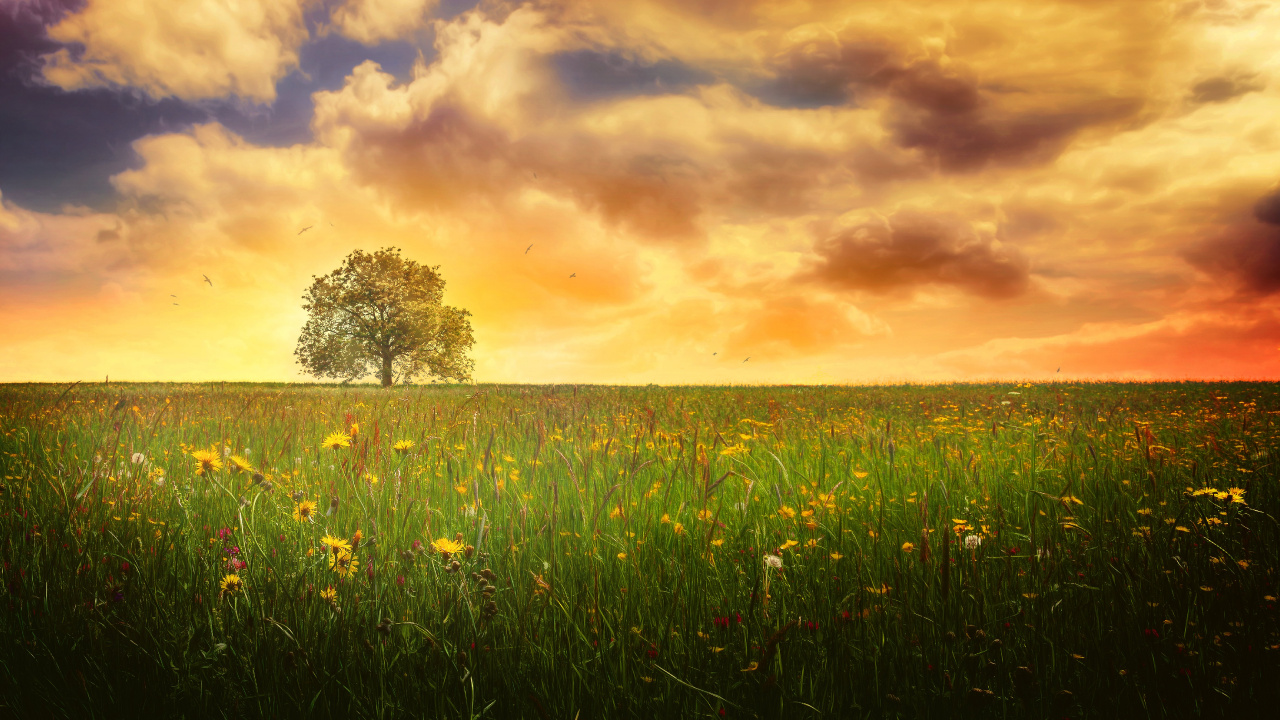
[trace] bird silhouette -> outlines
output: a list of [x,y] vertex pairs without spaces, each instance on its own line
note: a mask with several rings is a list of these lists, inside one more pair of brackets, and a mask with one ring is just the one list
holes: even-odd
[[533,172],[533,175],[534,179],[537,179],[538,177],[537,173],[535,172]]
[[525,254],[527,254],[532,247],[534,245],[530,244],[526,249]]
[[576,277],[576,272],[574,273],[573,273],[568,277],[572,278]]
[[744,359],[743,363],[744,363],[751,359],[751,357],[750,356],[745,359]]
[[334,224],[330,221],[329,223],[331,227],[335,227]]
[[173,294],[171,294],[170,297],[172,297],[176,298],[177,296]]
[[207,275],[202,275],[202,276],[206,282],[211,286],[209,287],[213,287],[213,283],[212,282],[208,277]]
[[714,356],[718,354],[717,352],[713,352],[713,356]]
[[1056,372],[1059,372],[1060,374],[1061,368],[1062,367],[1058,367]]
[[179,304],[175,302],[176,303],[173,303],[174,306],[178,306]]

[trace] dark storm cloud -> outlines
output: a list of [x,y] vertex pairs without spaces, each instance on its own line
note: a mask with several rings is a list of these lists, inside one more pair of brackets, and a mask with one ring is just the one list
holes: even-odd
[[869,223],[846,230],[816,243],[813,267],[803,275],[838,288],[882,294],[904,291],[927,285],[952,286],[970,294],[993,299],[1014,297],[1025,291],[1029,285],[1028,263],[1015,252],[995,245],[992,241],[981,238],[964,222],[954,218],[932,217],[921,213],[900,211],[881,224]]
[[590,100],[640,95],[655,95],[679,92],[690,86],[711,81],[714,77],[709,73],[696,69],[677,61],[661,60],[654,63],[645,63],[619,53],[580,50],[555,54],[548,60],[573,98],[580,100]]
[[1262,89],[1263,85],[1251,79],[1224,77],[1212,77],[1199,82],[1192,87],[1190,96],[1192,101],[1198,104],[1225,102],[1248,93]]
[[1267,296],[1280,291],[1280,189],[1262,197],[1254,205],[1253,212],[1256,222],[1247,221],[1236,225],[1217,237],[1201,242],[1185,252],[1184,257],[1194,266],[1208,275],[1234,283],[1244,295]]
[[1001,109],[1002,96],[1028,94],[1020,89],[985,85],[962,69],[944,68],[933,60],[905,61],[903,51],[883,41],[843,38],[831,35],[796,43],[775,55],[771,62],[772,79],[745,86],[761,100],[778,106],[808,108],[835,105],[864,105],[877,96],[891,99],[884,124],[898,147],[921,151],[938,169],[949,172],[977,171],[991,163],[1012,164],[1053,160],[1077,132],[1089,126],[1120,120],[1138,113],[1143,104],[1137,99],[1102,97],[1059,109],[1013,110]]
[[1280,225],[1280,188],[1276,191],[1264,196],[1258,200],[1254,206],[1254,215],[1260,222],[1275,225]]

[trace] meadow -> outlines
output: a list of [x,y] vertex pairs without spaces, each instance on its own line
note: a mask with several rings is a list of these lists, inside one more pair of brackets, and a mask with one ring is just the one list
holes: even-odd
[[1269,383],[1060,383],[864,387],[342,386],[105,384],[0,386],[0,717],[594,718],[1259,717],[1280,701],[1278,387]]

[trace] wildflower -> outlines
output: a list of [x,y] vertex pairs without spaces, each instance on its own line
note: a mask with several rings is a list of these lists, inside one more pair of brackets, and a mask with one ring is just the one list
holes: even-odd
[[670,524],[671,520],[669,514],[664,513],[660,519],[660,522],[664,524]]
[[228,459],[229,468],[232,472],[237,474],[241,472],[253,473],[254,469],[248,460],[238,455],[230,455]]
[[805,547],[811,549],[817,547],[819,543],[817,539],[811,539],[805,542]]
[[796,540],[788,539],[781,545],[779,549],[780,551],[788,549],[799,544]]
[[244,585],[237,574],[232,573],[224,576],[221,581],[220,585],[222,597],[234,595],[243,590]]
[[1230,496],[1231,503],[1245,504],[1244,499],[1245,490],[1237,487],[1230,487],[1227,492]]
[[793,508],[783,505],[777,512],[778,516],[787,519],[791,519],[795,517],[796,512]]
[[709,509],[705,509],[698,512],[697,515],[698,519],[707,522],[711,522],[713,518],[713,513]]
[[1175,530],[1179,532],[1190,533],[1190,531],[1187,527],[1179,525],[1175,527]]
[[197,463],[196,474],[203,476],[214,471],[219,470],[222,466],[221,460],[215,452],[204,450],[192,451],[191,456]]
[[830,554],[830,558],[837,561],[841,559],[843,555],[837,551],[834,551]]
[[982,541],[981,537],[977,535],[969,535],[965,537],[964,545],[967,550],[976,550]]
[[621,552],[617,553],[617,559],[620,560],[625,560],[627,556],[628,555],[624,552]]
[[327,535],[321,538],[320,544],[331,549],[332,552],[336,554],[340,551],[350,552],[352,548],[350,544],[345,540],[341,538]]
[[353,438],[357,437],[359,433],[359,426],[357,422],[353,422],[348,430],[348,434]]
[[400,454],[405,454],[414,448],[414,441],[405,439],[407,440],[400,440],[393,445],[393,450]]
[[136,452],[131,455],[131,462],[136,465],[143,464],[146,462],[146,456],[142,453]]
[[329,561],[330,569],[338,574],[342,578],[350,577],[355,573],[358,567],[358,561],[350,552],[340,551],[329,556]]
[[332,586],[331,586],[321,591],[320,594],[321,599],[331,604],[331,605],[336,603],[337,594],[336,589]]
[[299,522],[312,521],[316,505],[315,501],[301,500],[296,506],[293,512],[293,518]]
[[725,541],[722,539],[716,539],[711,542],[711,546],[712,545],[716,547],[719,547],[723,545]]
[[453,554],[460,553],[464,547],[463,542],[451,540],[445,538],[441,538],[432,542],[432,546],[437,552]]
[[915,547],[913,543],[909,542],[904,542],[901,548],[902,552],[910,554],[914,551]]
[[322,442],[322,447],[326,449],[336,449],[349,448],[352,437],[343,432],[332,432]]
[[675,523],[673,527],[673,531],[678,535],[683,535],[685,531],[682,523]]
[[780,556],[769,554],[765,554],[763,560],[764,564],[768,567],[777,569],[782,567],[782,559]]

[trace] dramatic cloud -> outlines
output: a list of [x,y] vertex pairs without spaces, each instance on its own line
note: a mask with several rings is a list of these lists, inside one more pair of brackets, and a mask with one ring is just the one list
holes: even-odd
[[1280,190],[1261,197],[1253,207],[1254,222],[1245,221],[1231,227],[1218,236],[1193,246],[1186,254],[1187,260],[1201,270],[1212,275],[1224,277],[1237,283],[1242,293],[1261,296],[1270,295],[1280,290]]
[[88,0],[85,7],[47,30],[51,39],[70,46],[44,56],[43,78],[67,91],[102,86],[140,90],[154,98],[173,97],[192,100],[234,96],[256,102],[271,102],[276,96],[276,83],[298,64],[298,48],[308,37],[302,14],[309,0],[269,0],[229,3],[217,0]]
[[1014,251],[1001,245],[994,238],[984,237],[958,218],[936,218],[909,211],[900,211],[881,222],[865,223],[819,241],[815,246],[816,262],[809,274],[834,287],[878,293],[910,290],[923,285],[951,286],[972,294],[993,299],[1013,297],[1025,291],[1029,284],[1028,263]]
[[34,169],[0,173],[0,379],[301,379],[291,353],[303,320],[300,298],[312,276],[332,271],[351,250],[395,246],[415,260],[441,266],[448,302],[473,312],[478,381],[722,383],[1080,377],[1274,377],[1280,373],[1280,194],[1273,187],[1280,162],[1280,55],[1280,7],[1242,1],[1108,3],[1062,0],[911,4],[713,0],[438,0],[273,0],[263,3],[0,0],[10,12],[0,37],[45,28],[49,36],[0,50],[0,129],[21,129],[23,147],[108,148],[112,152],[9,153]]

